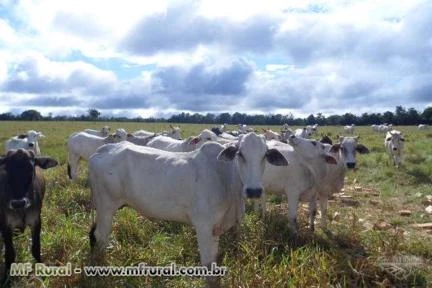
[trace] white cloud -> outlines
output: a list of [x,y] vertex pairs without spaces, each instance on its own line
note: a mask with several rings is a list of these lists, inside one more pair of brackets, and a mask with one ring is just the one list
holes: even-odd
[[316,1],[275,1],[172,1],[86,1],[22,0],[0,2],[10,14],[0,19],[0,100],[13,96],[17,106],[22,107],[26,102],[41,106],[45,104],[60,109],[62,103],[74,110],[87,109],[89,105],[98,105],[101,109],[121,111],[135,107],[136,113],[156,114],[162,111],[229,111],[233,108],[243,112],[295,111],[299,113],[316,113],[320,111],[362,111],[362,107],[377,109],[399,105],[420,107],[432,103],[428,94],[432,80],[430,69],[432,62],[432,2],[418,0],[398,2],[388,0]]

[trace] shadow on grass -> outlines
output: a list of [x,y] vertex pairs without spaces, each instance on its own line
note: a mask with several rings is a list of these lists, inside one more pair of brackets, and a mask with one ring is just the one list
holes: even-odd
[[[301,223],[298,235],[295,235],[289,230],[287,217],[274,212],[269,212],[264,219],[260,219],[254,224],[261,225],[262,229],[258,233],[258,235],[252,235],[258,231],[243,231],[241,237],[242,245],[250,245],[251,250],[257,249],[260,261],[266,262],[270,256],[272,260],[272,265],[283,265],[284,259],[293,257],[292,253],[302,254],[303,252],[322,255],[317,257],[330,257],[329,261],[335,265],[331,269],[331,277],[326,285],[339,285],[343,283],[349,287],[371,287],[382,286],[409,287],[413,286],[425,287],[426,280],[424,275],[419,273],[412,277],[412,275],[407,274],[405,278],[396,277],[387,271],[382,269],[376,261],[376,255],[371,255],[361,243],[360,230],[353,227],[347,227],[343,231],[333,232],[328,230],[323,233],[317,229],[315,232],[306,227],[305,223]],[[309,267],[312,269],[325,269],[325,267]],[[253,234],[247,236],[243,233],[248,233]],[[231,247],[236,245],[230,242]],[[257,238],[261,235],[261,239]],[[248,230],[248,227],[243,227]]]
[[412,168],[414,169],[407,170],[406,173],[411,176],[413,177],[413,184],[419,185],[420,184],[432,184],[432,177],[423,171],[417,168]]

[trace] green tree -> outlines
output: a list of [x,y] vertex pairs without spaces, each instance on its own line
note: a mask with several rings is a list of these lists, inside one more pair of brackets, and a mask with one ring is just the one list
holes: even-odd
[[100,112],[96,109],[92,108],[88,110],[88,115],[89,119],[93,120],[97,120],[99,118],[100,114]]
[[424,122],[426,124],[432,124],[432,106],[426,108],[425,109],[422,114],[421,116],[422,122]]
[[43,119],[43,118],[40,112],[36,110],[27,110],[23,112],[22,112],[20,116],[20,119],[27,121],[38,121]]

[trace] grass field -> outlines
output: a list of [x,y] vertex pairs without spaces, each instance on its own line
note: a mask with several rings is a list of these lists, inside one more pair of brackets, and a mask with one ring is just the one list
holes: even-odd
[[[372,153],[358,156],[358,171],[348,172],[343,196],[338,194],[330,203],[328,215],[330,233],[325,233],[319,228],[312,234],[306,227],[306,208],[301,205],[299,219],[300,231],[296,239],[289,233],[286,216],[286,200],[274,196],[269,198],[267,217],[263,219],[254,213],[249,204],[238,239],[229,230],[221,239],[219,264],[228,267],[228,274],[220,280],[223,287],[371,287],[412,286],[427,287],[432,285],[432,230],[415,228],[415,224],[432,222],[432,215],[425,212],[427,194],[432,196],[432,131],[419,131],[414,127],[394,127],[405,134],[405,162],[398,170],[390,164],[383,145],[384,136],[373,133],[370,127],[356,127],[356,134],[360,136],[360,142],[368,147]],[[5,139],[31,129],[40,130],[47,136],[40,141],[42,154],[51,156],[59,160],[61,166],[45,171],[48,182],[47,192],[42,213],[42,228],[41,243],[42,257],[46,265],[66,265],[69,261],[74,268],[90,265],[88,232],[94,215],[90,202],[90,191],[87,184],[87,164],[82,162],[79,179],[75,184],[68,180],[66,170],[66,140],[71,133],[86,128],[100,128],[106,123],[86,122],[0,122],[0,148],[3,152]],[[199,265],[199,255],[194,231],[189,226],[172,222],[153,222],[143,218],[131,209],[126,208],[118,211],[114,219],[113,230],[103,264],[107,266],[132,266],[142,262],[152,265],[163,266],[174,262],[179,265],[190,266]],[[67,277],[47,277],[43,279],[32,276],[13,279],[13,287],[199,287],[205,283],[201,278],[174,277],[105,277],[97,278],[77,274]],[[15,238],[18,262],[32,262],[29,246],[30,234],[28,230]],[[124,128],[130,131],[141,129],[156,131],[169,129],[167,124],[119,123],[107,123],[112,128]],[[190,136],[212,125],[181,125],[183,137]],[[342,127],[320,127],[320,132],[331,133],[333,140]],[[398,212],[403,209],[412,211],[409,216],[403,216]],[[348,198],[354,201],[355,207],[342,202]],[[270,127],[277,132],[280,127]]]

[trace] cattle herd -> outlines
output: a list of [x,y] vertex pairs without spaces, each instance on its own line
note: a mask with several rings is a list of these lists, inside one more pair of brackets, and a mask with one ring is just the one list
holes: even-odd
[[[261,135],[246,125],[238,125],[238,131],[227,131],[225,125],[203,130],[199,135],[182,140],[179,127],[170,126],[171,130],[158,133],[141,130],[131,133],[119,128],[113,134],[107,125],[100,130],[87,129],[71,134],[67,142],[68,156],[68,176],[73,182],[78,176],[78,164],[81,159],[88,161],[88,175],[92,201],[96,211],[95,221],[91,227],[89,235],[92,251],[102,252],[106,246],[116,210],[124,206],[132,207],[150,219],[172,220],[190,224],[196,229],[201,264],[207,266],[216,261],[220,236],[231,227],[238,225],[245,211],[245,198],[254,200],[256,210],[265,214],[266,197],[267,193],[284,194],[288,198],[288,224],[293,233],[297,232],[297,207],[301,200],[309,203],[309,227],[313,230],[318,201],[321,213],[321,227],[326,228],[326,214],[328,199],[343,188],[346,170],[356,168],[356,153],[369,153],[369,149],[354,135],[355,125],[343,126],[343,133],[350,136],[337,136],[336,143],[325,134],[320,141],[309,139],[318,133],[318,125],[308,126],[292,131],[288,125],[283,125],[279,133],[266,128]],[[30,130],[25,134],[16,136],[6,141],[6,154],[0,157],[0,228],[5,248],[5,271],[2,284],[7,281],[11,264],[16,260],[12,234],[17,230],[22,232],[29,225],[32,232],[32,254],[37,262],[41,262],[40,249],[40,237],[41,227],[40,216],[45,187],[42,170],[57,166],[57,160],[41,155],[38,139],[45,136],[39,131]],[[383,124],[370,127],[377,133],[385,133],[384,145],[392,163],[399,168],[403,158],[404,138],[401,132],[393,129],[391,125]],[[427,125],[420,124],[418,130],[428,129]],[[209,285],[215,279],[207,279]]]

